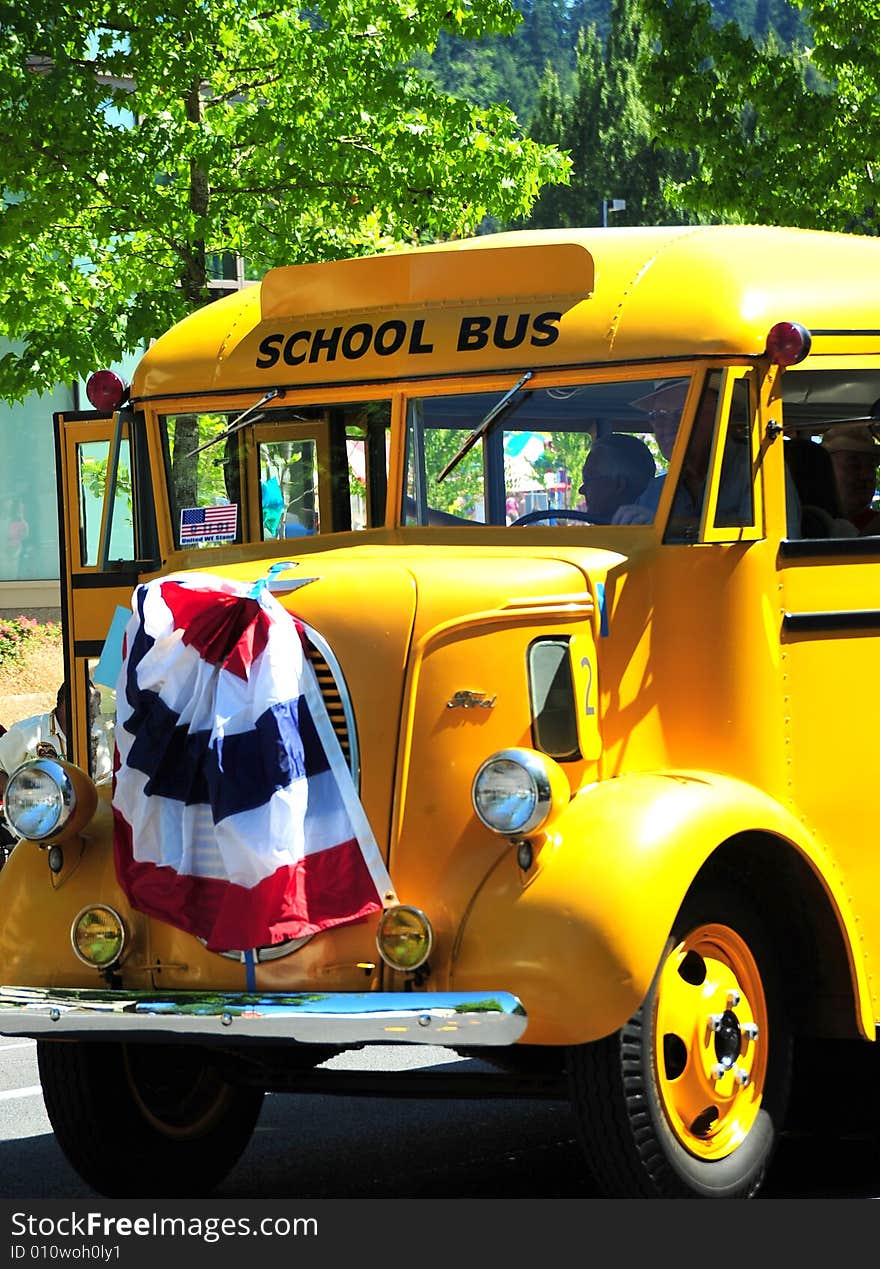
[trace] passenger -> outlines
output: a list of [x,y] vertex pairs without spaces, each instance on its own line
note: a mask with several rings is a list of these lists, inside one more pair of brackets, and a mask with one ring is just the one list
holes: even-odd
[[[701,512],[718,399],[718,390],[711,388],[703,393],[686,453],[672,512],[673,518],[683,520],[699,519]],[[636,499],[618,509],[613,522],[617,524],[640,524],[652,523],[663,491],[666,473],[661,471]],[[679,412],[673,410],[651,411],[659,450],[668,462],[671,456],[679,424]],[[740,481],[738,488],[725,490],[723,510],[729,511],[743,501],[744,495],[750,497],[750,489],[743,489]]]
[[805,538],[857,536],[857,530],[850,520],[843,517],[831,458],[826,448],[803,435],[784,440],[784,455],[787,472],[790,472],[801,502],[800,526],[789,524],[789,536],[801,536]]
[[[15,768],[27,760],[44,757],[66,758],[68,741],[69,697],[66,683],[62,683],[57,690],[55,706],[50,712],[31,716],[13,723],[0,737],[0,799],[3,795],[9,778]],[[101,697],[100,691],[89,682],[89,707],[92,778],[97,782],[105,781],[112,773],[112,763],[106,736],[101,731],[99,718]]]
[[[880,463],[880,447],[865,424],[832,426],[825,434],[821,444],[831,458],[842,513],[853,525],[858,536],[871,536],[880,533],[880,511],[873,505],[876,491],[877,468]],[[872,416],[880,405],[878,401],[872,411]]]
[[593,442],[583,466],[582,483],[579,492],[584,496],[586,512],[593,523],[612,523],[614,515],[623,504],[633,503],[638,496],[653,480],[655,473],[654,460],[646,444],[638,437],[630,433],[615,432],[601,437]]
[[[670,516],[670,528],[674,534],[680,529],[690,538],[702,514],[719,394],[716,387],[707,387],[702,394],[685,454]],[[746,449],[747,440],[731,427],[727,435],[722,465],[715,519],[716,526],[733,528],[751,523],[753,514],[750,458]],[[659,474],[633,504],[621,507],[614,517],[614,524],[653,523],[667,473]],[[668,461],[671,456],[678,427],[675,410],[660,411],[654,416],[655,435],[662,454]],[[792,478],[786,469],[786,504],[790,523],[800,526],[800,501]]]
[[[674,381],[633,402],[634,406],[647,410],[657,446],[667,465],[671,459],[680,424],[681,415],[688,388],[687,382]],[[660,500],[666,472],[661,470],[636,500],[636,505],[650,510],[649,523],[652,519]],[[614,522],[624,522],[621,517]]]
[[9,776],[15,768],[26,760],[41,757],[65,757],[67,747],[68,699],[66,684],[62,683],[57,690],[55,707],[49,712],[32,716],[13,723],[0,738],[0,797],[4,793]]

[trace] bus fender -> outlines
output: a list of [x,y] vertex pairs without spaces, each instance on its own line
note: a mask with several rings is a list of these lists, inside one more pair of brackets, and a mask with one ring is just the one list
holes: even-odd
[[738,834],[759,832],[791,845],[807,859],[828,895],[846,944],[861,1029],[873,1039],[874,1033],[866,971],[858,947],[854,920],[841,878],[824,848],[782,804],[749,783],[713,773],[692,770],[626,774],[581,789],[533,842],[534,863],[523,871],[513,844],[486,877],[459,930],[453,951],[451,984],[457,991],[497,984],[519,996],[529,1017],[525,1043],[575,1044],[598,1039],[619,1029],[635,1012],[649,988],[679,908],[699,870],[720,845]]

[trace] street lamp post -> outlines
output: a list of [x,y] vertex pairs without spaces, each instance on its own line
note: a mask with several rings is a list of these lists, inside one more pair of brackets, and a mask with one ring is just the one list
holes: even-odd
[[602,228],[607,227],[608,221],[608,214],[611,213],[624,210],[626,206],[625,200],[616,198],[612,199],[602,198]]

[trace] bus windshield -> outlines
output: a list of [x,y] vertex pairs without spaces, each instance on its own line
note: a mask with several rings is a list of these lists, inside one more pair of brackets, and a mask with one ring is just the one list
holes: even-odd
[[388,399],[264,409],[262,400],[249,410],[230,413],[220,411],[172,413],[161,416],[160,423],[175,546],[205,549],[226,543],[286,539],[365,527],[382,523],[387,486],[387,464],[390,403]]
[[[407,524],[451,525],[464,522],[500,525],[528,523],[652,523],[661,481],[667,470],[689,384],[687,376],[661,380],[631,380],[532,388],[522,379],[508,399],[495,391],[412,398],[408,406],[403,522]],[[500,399],[506,406],[488,426],[482,425],[495,411]]]

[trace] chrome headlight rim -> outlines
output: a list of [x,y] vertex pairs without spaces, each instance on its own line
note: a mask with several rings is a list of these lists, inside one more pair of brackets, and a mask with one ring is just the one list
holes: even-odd
[[[13,832],[21,838],[32,841],[43,841],[57,836],[71,817],[76,807],[77,801],[74,785],[67,771],[60,761],[49,758],[39,758],[24,762],[14,769],[10,775],[3,796],[3,812]],[[37,774],[47,777],[57,790],[57,812],[51,824],[40,824],[33,803],[21,803],[16,809],[16,799],[24,796],[23,784],[28,777]],[[21,822],[26,815],[30,815],[30,822]]]
[[[554,791],[548,759],[538,751],[522,748],[510,748],[496,752],[483,761],[477,771],[472,782],[471,795],[474,810],[481,823],[493,832],[506,837],[518,837],[535,831],[545,823],[554,805]],[[509,764],[524,773],[532,800],[531,809],[524,819],[507,823],[495,822],[485,814],[480,802],[480,787],[491,768],[503,763]]]
[[[128,942],[128,931],[121,915],[112,905],[105,903],[92,903],[84,906],[76,915],[71,922],[70,929],[70,939],[72,950],[79,961],[92,969],[102,971],[110,969],[119,964]],[[119,928],[120,936],[120,942],[118,950],[112,958],[106,961],[98,962],[85,956],[78,948],[75,935],[78,925],[85,915],[98,911],[106,911],[113,917]]]

